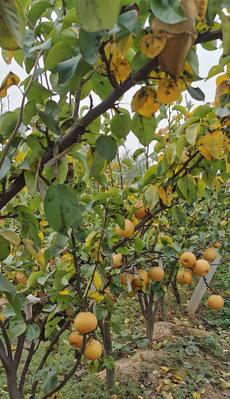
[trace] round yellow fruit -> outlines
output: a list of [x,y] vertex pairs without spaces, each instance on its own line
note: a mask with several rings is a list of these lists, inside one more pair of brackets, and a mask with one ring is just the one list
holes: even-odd
[[224,300],[222,296],[220,295],[212,295],[210,296],[209,296],[208,300],[207,304],[208,302],[208,307],[212,309],[218,310],[223,308],[224,306]]
[[180,262],[184,267],[193,269],[194,266],[196,262],[196,258],[194,254],[191,252],[184,252],[180,257]]
[[204,259],[200,259],[196,261],[193,271],[194,273],[195,274],[199,276],[203,276],[207,275],[210,270],[210,264]]
[[216,259],[216,258],[218,255],[215,249],[216,248],[210,247],[205,250],[203,254],[203,258],[209,262],[211,262]]
[[142,285],[143,284],[141,279],[140,278],[136,276],[136,277],[133,278],[132,285],[134,291],[139,290],[141,289]]
[[113,268],[120,268],[122,263],[122,254],[114,254],[113,257]]
[[84,353],[85,358],[89,360],[96,360],[100,358],[102,354],[102,346],[100,342],[94,339],[91,339],[86,345]]
[[95,330],[97,326],[98,322],[96,317],[93,313],[89,312],[81,312],[75,317],[74,322],[74,326],[77,331],[82,334],[86,334]]
[[214,248],[219,248],[221,245],[221,243],[219,242],[215,242],[213,245]]
[[134,214],[137,219],[143,219],[146,215],[146,210],[144,206],[142,201],[139,201],[135,203],[134,207],[135,209]]
[[134,232],[134,226],[132,222],[128,219],[125,219],[125,226],[124,230],[119,227],[119,225],[116,225],[115,230],[115,231],[119,236],[127,238],[132,236]]
[[148,272],[142,269],[139,269],[138,272],[138,276],[141,281],[146,285],[148,284],[149,280]]
[[161,267],[157,266],[150,268],[149,272],[148,273],[149,278],[154,281],[158,281],[158,282],[162,280],[164,278],[164,274],[165,274],[163,269]]
[[131,284],[133,282],[133,278],[134,278],[132,274],[128,273],[122,273],[120,276],[120,281],[122,285],[127,285],[127,281],[128,279]]
[[74,330],[69,336],[68,338],[70,345],[76,348],[81,348],[83,344],[83,336],[81,336],[79,332],[76,330]]
[[179,270],[177,276],[177,280],[179,283],[184,285],[187,284],[189,285],[192,284],[192,272],[190,270],[186,270],[187,269],[183,270]]
[[18,283],[22,285],[26,285],[27,283],[27,279],[26,275],[22,272],[16,272],[15,275],[15,279]]

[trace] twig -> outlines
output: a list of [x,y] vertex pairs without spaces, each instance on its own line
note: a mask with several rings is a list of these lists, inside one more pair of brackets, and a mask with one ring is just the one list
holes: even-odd
[[3,337],[6,345],[7,353],[8,356],[11,361],[12,359],[12,351],[10,341],[4,324],[0,319],[0,327],[2,331]]

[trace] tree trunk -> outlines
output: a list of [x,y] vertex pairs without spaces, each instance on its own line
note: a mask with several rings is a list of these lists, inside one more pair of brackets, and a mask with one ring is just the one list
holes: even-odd
[[152,293],[148,294],[150,295],[144,294],[144,295],[146,310],[146,333],[147,339],[149,340],[149,344],[151,347],[153,340],[153,331],[154,327],[155,313],[153,307],[153,300],[154,294]]
[[17,385],[17,377],[16,372],[13,365],[12,364],[12,369],[7,372],[7,382],[9,397],[11,399],[22,399],[22,398],[21,394]]
[[[111,313],[109,312],[103,324],[103,334],[104,351],[105,357],[107,357],[112,356],[113,352],[112,343],[111,328],[110,324],[111,318]],[[106,380],[109,390],[112,390],[114,386],[115,380],[115,367],[111,368],[106,367]]]
[[153,340],[153,329],[154,325],[152,317],[151,319],[147,319],[146,322],[146,336],[149,341],[150,346],[151,345]]

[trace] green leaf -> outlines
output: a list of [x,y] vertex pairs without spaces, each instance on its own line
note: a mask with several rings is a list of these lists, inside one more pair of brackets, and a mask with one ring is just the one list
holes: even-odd
[[9,336],[11,341],[13,341],[18,337],[23,334],[26,330],[26,325],[24,321],[22,320],[10,320],[9,329]]
[[105,357],[104,358],[104,364],[106,368],[106,369],[111,370],[113,370],[115,368],[115,364],[114,359],[112,356],[107,356]]
[[31,24],[35,24],[39,18],[43,15],[48,8],[52,7],[51,3],[49,1],[45,0],[39,0],[41,1],[37,1],[33,4],[31,6],[28,12],[27,17],[30,23]]
[[57,65],[57,71],[59,75],[59,84],[65,84],[73,77],[79,63],[81,59],[81,57],[82,56],[78,55],[77,56],[62,62]]
[[118,18],[118,25],[126,30],[131,33],[136,29],[137,23],[137,15],[138,17],[137,11],[133,10],[122,13]]
[[112,134],[116,136],[118,139],[125,138],[127,138],[126,137],[130,131],[131,125],[131,119],[129,114],[126,110],[126,113],[121,113],[114,115],[112,119],[111,118],[110,126]]
[[10,230],[0,230],[0,236],[4,237],[8,242],[16,246],[19,246],[21,241],[20,237],[14,232]]
[[99,155],[103,158],[110,162],[116,157],[117,149],[117,143],[114,137],[110,136],[102,135],[100,135],[97,140],[96,143],[96,149]]
[[56,69],[58,63],[65,60],[71,56],[72,54],[72,49],[70,45],[68,44],[66,40],[64,41],[60,41],[53,46],[48,53],[48,54],[45,60],[45,64],[44,65],[46,70],[51,70],[51,71]]
[[98,178],[96,177],[98,177],[100,173],[103,169],[106,163],[105,159],[100,156],[96,150],[95,152],[93,162],[90,171],[90,177]]
[[49,130],[53,131],[56,135],[60,135],[61,133],[59,125],[57,121],[53,118],[52,114],[49,113],[44,111],[40,111],[38,110],[37,112],[41,119],[47,127]]
[[0,237],[0,261],[1,261],[8,257],[10,253],[10,246],[9,241],[5,239],[1,234]]
[[[15,295],[16,291],[14,285],[9,282],[3,275],[0,271],[0,292],[8,293],[9,294],[13,296]],[[0,249],[1,247],[1,241],[0,242]],[[1,240],[1,237],[0,239]]]
[[140,116],[141,115],[135,114],[132,120],[131,127],[132,131],[139,140],[140,143],[144,146],[146,146],[150,144],[153,140],[153,135],[155,131],[156,127],[156,121],[154,117],[149,118]]
[[39,228],[37,220],[34,215],[30,208],[27,207],[23,205],[20,205],[14,208],[14,210],[16,215],[16,219],[20,222],[21,226],[21,234],[22,238],[28,238],[32,239],[35,243],[39,244],[38,234]]
[[18,117],[18,111],[10,111],[3,113],[0,117],[0,136],[5,137],[3,138],[7,137],[8,138],[12,133],[17,123]]
[[153,166],[150,166],[148,170],[145,173],[142,180],[141,179],[141,183],[143,187],[145,186],[153,180],[153,178],[155,178],[157,174],[157,166],[155,165],[151,165]]
[[36,324],[30,324],[27,326],[26,335],[27,340],[31,342],[37,340],[40,334],[40,329],[38,325]]
[[31,86],[27,96],[29,100],[36,103],[37,104],[43,104],[47,98],[52,96],[53,95],[52,91],[51,91],[47,89],[38,82],[36,80]]
[[150,186],[146,191],[145,194],[145,198],[148,205],[151,211],[155,208],[156,205],[159,201],[159,196],[158,187],[154,186]]
[[180,1],[161,0],[151,0],[151,10],[154,15],[159,19],[164,22],[169,24],[173,24],[186,20],[186,19],[180,6]]
[[22,0],[0,0],[0,47],[1,47],[7,50],[16,50],[22,47],[23,43],[24,31],[24,23],[23,14],[24,6]]
[[205,99],[205,95],[201,89],[197,87],[195,88],[191,86],[187,86],[187,89],[192,98],[196,99],[198,101],[204,101]]
[[197,136],[200,126],[200,124],[196,123],[191,125],[186,129],[186,131],[185,135],[186,135],[187,142],[193,146],[195,145]]
[[98,32],[96,33],[90,33],[85,31],[81,29],[79,35],[79,46],[82,56],[85,60],[87,62],[92,65],[96,63],[98,55],[98,50],[101,42],[102,34]]
[[143,249],[143,240],[139,237],[135,237],[134,243],[135,245],[135,250],[137,253],[141,253]]
[[34,271],[36,272],[32,272],[28,278],[27,283],[27,288],[29,289],[37,285],[37,281],[40,277],[44,276],[44,272],[42,271]]
[[119,14],[120,8],[120,0],[77,0],[77,15],[80,23],[83,29],[88,32],[95,32],[106,29],[111,29],[116,22]]
[[181,158],[182,154],[186,144],[186,137],[183,135],[181,135],[178,139],[176,143],[176,152],[179,159]]
[[69,186],[63,184],[59,184],[50,186],[46,194],[44,202],[44,208],[47,220],[53,229],[58,232],[66,234],[69,227],[75,228],[79,228],[82,221],[82,216],[84,208],[80,205],[77,197],[74,190]]
[[47,372],[49,373],[46,373],[45,379],[42,385],[42,389],[44,394],[47,394],[57,385],[58,381],[56,370],[52,370],[52,369]]
[[195,184],[195,182],[192,176],[190,175],[188,175],[184,177],[179,179],[177,183],[177,185],[180,191],[185,198],[189,203],[191,203],[197,199],[197,195],[196,194],[197,188]]
[[11,167],[11,163],[10,159],[6,156],[0,169],[0,179],[3,179],[7,174],[10,171]]

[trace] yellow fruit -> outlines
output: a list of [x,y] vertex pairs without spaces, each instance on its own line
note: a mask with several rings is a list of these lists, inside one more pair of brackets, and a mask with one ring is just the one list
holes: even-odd
[[146,285],[148,284],[149,280],[148,272],[142,269],[139,269],[138,272],[138,276],[141,281]]
[[89,312],[81,312],[75,317],[74,322],[74,326],[77,331],[82,334],[86,334],[95,330],[97,326],[98,322],[96,317],[93,313]]
[[2,314],[0,314],[0,320],[3,324],[4,323],[6,319],[4,315]]
[[161,79],[157,90],[157,97],[160,103],[165,104],[169,104],[173,102],[179,98],[181,91],[180,89],[174,80],[166,78],[162,78],[164,79]]
[[120,268],[122,263],[122,254],[114,254],[113,257],[113,268]]
[[126,286],[127,284],[127,280],[129,280],[131,284],[133,282],[133,278],[134,278],[132,274],[128,273],[122,273],[120,276],[120,280],[121,284]]
[[158,266],[150,268],[149,272],[148,273],[149,278],[154,281],[158,281],[158,282],[162,280],[164,278],[164,274],[165,274],[163,269],[161,267]]
[[146,215],[146,211],[142,201],[139,201],[135,203],[134,208],[135,209],[134,214],[137,219],[143,219]]
[[194,268],[196,262],[196,258],[194,254],[191,252],[186,252],[182,254],[180,258],[180,262],[184,267],[193,269],[193,266]]
[[207,275],[210,270],[210,266],[208,262],[209,261],[207,261],[203,259],[200,259],[196,261],[193,271],[194,273],[195,274],[199,276],[203,276]]
[[115,231],[118,235],[122,237],[126,237],[127,238],[132,236],[134,232],[134,226],[132,222],[128,219],[125,219],[125,228],[124,230],[119,227],[119,225],[116,225],[115,230]]
[[157,96],[156,91],[149,87],[143,87],[137,91],[134,95],[132,99],[131,106],[132,112],[136,112],[142,116],[149,117],[150,117],[159,109],[160,105],[157,99]]
[[15,279],[18,283],[22,285],[26,285],[27,283],[27,279],[26,275],[22,272],[16,272],[15,275]]
[[135,290],[140,290],[143,284],[142,280],[138,277],[136,277],[138,276],[134,277],[132,282],[132,286],[135,292]]
[[221,245],[221,243],[219,242],[217,242],[213,244],[214,249],[215,248],[219,248]]
[[91,360],[96,360],[100,358],[102,354],[102,346],[100,342],[94,339],[91,339],[86,345],[84,352],[84,355],[86,359]]
[[151,33],[144,35],[140,41],[140,51],[146,56],[150,58],[154,58],[162,51],[165,46],[166,42],[166,36],[164,35],[159,35],[157,36],[152,33]]
[[190,284],[188,285],[192,284],[192,272],[190,270],[182,269],[178,271],[177,277],[177,281],[181,284],[185,285],[186,284]]
[[83,335],[82,337],[76,329],[75,331],[74,331],[70,334],[68,338],[70,345],[76,348],[81,348],[83,344]]
[[207,249],[206,249],[203,254],[203,258],[209,262],[211,262],[216,259],[216,258],[218,255],[215,249],[216,248],[211,247]]
[[209,296],[207,303],[208,303],[208,307],[212,309],[219,310],[217,309],[222,309],[224,305],[224,298],[223,300],[222,296],[218,295],[213,295]]

